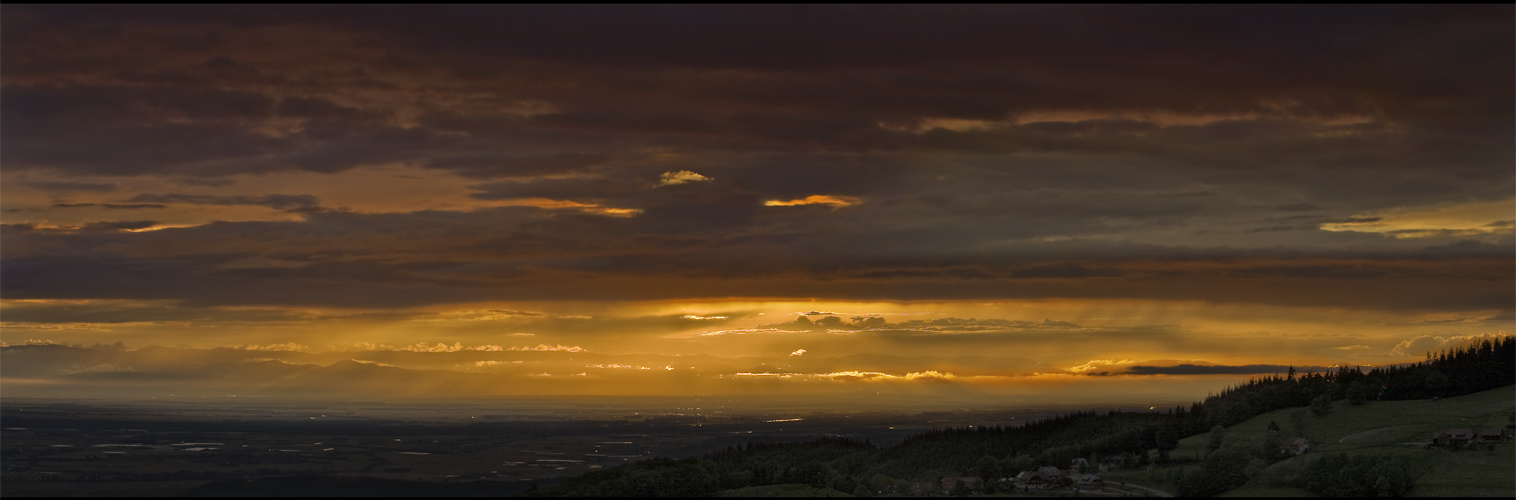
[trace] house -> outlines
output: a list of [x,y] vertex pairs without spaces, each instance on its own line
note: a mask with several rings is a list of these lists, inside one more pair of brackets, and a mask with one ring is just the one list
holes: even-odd
[[1289,442],[1284,448],[1283,451],[1296,455],[1302,454],[1314,446],[1309,440],[1303,437],[1297,437]]
[[969,489],[975,491],[982,489],[982,483],[981,478],[969,476],[961,477],[942,477],[941,483],[943,492],[951,492],[957,483],[961,482]]
[[1045,481],[1057,478],[1063,475],[1062,471],[1056,467],[1050,466],[1044,466],[1038,468],[1035,474]]
[[1128,457],[1124,454],[1113,454],[1101,458],[1099,464],[1099,469],[1104,472],[1104,471],[1117,470],[1125,464]]
[[1033,478],[1038,477],[1031,471],[1022,471],[1012,478],[1011,481],[1018,487],[1026,488]]
[[1467,444],[1473,440],[1475,436],[1474,432],[1470,429],[1466,428],[1456,428],[1447,430],[1443,433],[1450,445],[1462,445]]
[[1499,441],[1503,439],[1503,432],[1498,428],[1493,427],[1489,428],[1486,428],[1480,431],[1479,436],[1480,439],[1486,441]]
[[1025,489],[1031,487],[1033,478],[1037,476],[1031,471],[1022,471],[1015,476],[1008,479],[1012,484],[1013,487]]
[[1092,492],[1099,492],[1103,491],[1104,484],[1102,478],[1100,476],[1093,474],[1088,474],[1080,477],[1077,483],[1079,491]]
[[1083,458],[1075,458],[1070,461],[1070,470],[1078,470],[1085,467],[1088,467],[1089,463],[1087,459]]
[[1055,467],[1049,466],[1039,467],[1028,484],[1044,489],[1058,487],[1064,478],[1062,471]]

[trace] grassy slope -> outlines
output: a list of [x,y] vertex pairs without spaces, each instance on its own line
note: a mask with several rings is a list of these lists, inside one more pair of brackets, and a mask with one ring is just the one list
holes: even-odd
[[[1271,485],[1270,478],[1285,468],[1301,466],[1296,461],[1309,461],[1328,453],[1364,454],[1378,456],[1392,453],[1405,455],[1413,459],[1413,470],[1421,474],[1408,494],[1412,496],[1516,496],[1516,445],[1509,441],[1503,442],[1492,452],[1467,450],[1454,452],[1439,449],[1423,450],[1419,445],[1403,444],[1429,442],[1432,433],[1456,427],[1478,429],[1506,426],[1509,413],[1516,411],[1516,385],[1435,402],[1428,400],[1402,401],[1372,401],[1360,406],[1349,405],[1344,401],[1335,402],[1332,413],[1320,417],[1305,411],[1303,431],[1296,434],[1290,421],[1290,413],[1304,408],[1279,410],[1261,415],[1227,429],[1226,441],[1262,438],[1270,421],[1276,422],[1291,437],[1302,434],[1317,446],[1305,454],[1273,465],[1257,478],[1222,496],[1312,496],[1302,489]],[[1162,483],[1166,468],[1153,471],[1138,471],[1109,474],[1110,479],[1146,485],[1172,492],[1175,485]],[[1183,439],[1171,455],[1177,458],[1203,457],[1209,440],[1208,433]],[[1198,465],[1181,465],[1191,473]]]
[[852,495],[828,488],[815,488],[800,484],[785,484],[779,485],[748,487],[719,492],[713,495],[720,497],[852,497]]

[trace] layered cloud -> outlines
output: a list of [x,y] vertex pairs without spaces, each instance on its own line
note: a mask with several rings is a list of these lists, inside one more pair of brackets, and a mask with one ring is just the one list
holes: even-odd
[[[7,342],[19,343],[41,331],[80,332],[67,340],[110,343],[127,334],[198,346],[412,346],[578,347],[597,353],[760,349],[791,363],[852,353],[953,355],[1020,347],[1045,356],[1069,349],[1036,371],[1059,374],[1190,369],[1149,363],[1163,348],[1232,368],[1231,375],[1291,361],[1227,355],[1219,337],[1268,330],[1280,347],[1314,365],[1401,359],[1470,335],[1511,330],[1516,248],[1511,6],[1097,6],[795,6],[594,7],[556,6],[330,7],[6,6],[0,20],[0,134],[0,248]],[[813,366],[804,373],[987,374],[965,366],[902,367]],[[876,309],[773,305],[809,302],[926,304],[928,316],[891,316]],[[1078,309],[1030,313],[1003,304],[1079,302]],[[1094,353],[1079,338],[1099,338],[1123,347]]]

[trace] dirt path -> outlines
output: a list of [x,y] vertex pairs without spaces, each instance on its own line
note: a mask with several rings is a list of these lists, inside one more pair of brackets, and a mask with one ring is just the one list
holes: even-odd
[[1149,491],[1160,497],[1172,497],[1173,495],[1163,491],[1135,484],[1111,481],[1108,484],[1118,485],[1132,488],[1136,488]]

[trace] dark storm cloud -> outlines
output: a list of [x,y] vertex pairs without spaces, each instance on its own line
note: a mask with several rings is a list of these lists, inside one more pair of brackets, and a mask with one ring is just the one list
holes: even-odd
[[49,167],[80,173],[114,175],[137,175],[160,172],[200,161],[227,160],[266,154],[283,141],[249,133],[247,121],[266,117],[274,104],[268,97],[252,92],[199,89],[140,88],[113,86],[22,86],[7,84],[0,95],[7,146],[1,153],[9,168],[23,169]]
[[427,161],[426,166],[430,168],[447,169],[467,178],[496,178],[525,177],[576,172],[604,163],[609,159],[606,155],[589,153],[563,153],[539,156],[483,155],[468,155],[438,158]]
[[26,182],[22,184],[34,188],[49,191],[75,191],[98,192],[112,192],[120,187],[114,184],[71,182],[64,181],[50,182]]
[[[444,283],[397,274],[391,271],[364,265],[332,266],[300,271],[278,269],[230,270],[215,272],[203,264],[185,261],[132,259],[106,254],[83,254],[66,257],[9,260],[0,274],[6,284],[8,298],[21,299],[46,298],[92,298],[149,300],[164,299],[184,300],[189,305],[312,305],[340,307],[405,307],[429,304],[476,301],[484,299],[488,295],[455,283]],[[78,286],[83,282],[91,283],[86,290]]]
[[98,207],[110,209],[129,210],[156,209],[167,208],[167,205],[159,204],[142,203],[124,204],[100,203],[60,203],[52,205],[52,208],[70,208],[93,207]]
[[[1509,304],[1510,236],[1431,228],[1388,234],[1324,231],[1321,225],[1385,222],[1374,210],[1506,200],[1514,190],[1510,6],[1207,6],[1195,8],[1103,6],[482,6],[405,7],[7,6],[0,36],[8,74],[0,92],[7,170],[29,174],[24,185],[53,193],[120,193],[115,184],[69,176],[141,176],[197,187],[55,206],[127,209],[172,204],[261,206],[302,212],[299,221],[219,223],[143,232],[57,230],[36,222],[6,225],[6,289],[15,297],[124,297],[134,293],[221,303],[415,304],[488,299],[606,299],[765,296],[908,299],[1066,296],[1444,308]],[[324,210],[314,195],[230,193],[242,180],[292,171],[338,173],[383,165],[431,168],[468,179],[467,204],[536,198],[581,204],[381,213]],[[659,187],[662,173],[692,171],[712,180]],[[847,203],[765,207],[813,196],[852,200]],[[256,256],[296,264],[267,267],[227,263]],[[640,210],[614,217],[591,209]]]
[[[1212,375],[1235,374],[1285,374],[1292,368],[1288,366],[1262,364],[1230,366],[1226,365],[1207,365],[1179,364],[1172,366],[1155,366],[1133,365],[1126,368],[1125,373],[1132,375]],[[1331,371],[1330,367],[1312,366],[1293,367],[1298,373]]]
[[276,209],[310,208],[318,205],[319,200],[312,195],[290,195],[276,194],[257,196],[221,196],[177,194],[140,194],[128,200],[134,202],[159,203],[177,203],[211,205],[246,205],[265,206]]
[[1114,269],[1093,269],[1080,265],[1067,263],[1029,267],[1015,271],[1013,275],[1019,278],[1075,278],[1098,277],[1108,277],[1121,276],[1121,271]]
[[83,225],[79,229],[83,231],[114,231],[144,229],[156,225],[156,221],[102,221],[100,222],[94,222]]
[[202,308],[177,307],[171,304],[130,302],[105,304],[25,303],[10,305],[5,308],[5,321],[16,323],[117,323],[163,321],[291,321],[310,318],[296,311],[274,309],[260,310],[234,310]]

